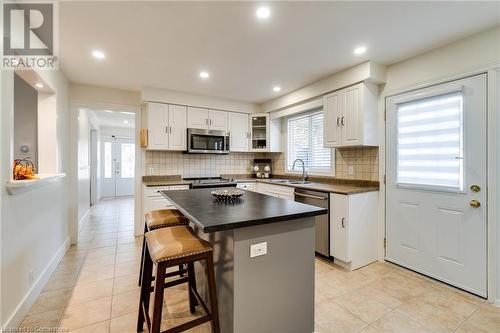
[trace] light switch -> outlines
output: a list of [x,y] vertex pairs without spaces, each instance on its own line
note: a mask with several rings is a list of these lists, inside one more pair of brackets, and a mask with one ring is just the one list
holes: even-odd
[[266,255],[267,253],[267,242],[261,242],[263,243],[259,243],[251,245],[250,246],[250,258],[253,258],[259,256]]

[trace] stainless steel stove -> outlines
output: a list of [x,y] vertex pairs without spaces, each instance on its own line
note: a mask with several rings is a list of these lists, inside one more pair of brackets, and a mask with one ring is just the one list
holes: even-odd
[[220,177],[203,177],[199,178],[184,178],[184,180],[191,181],[192,181],[192,186],[190,186],[194,189],[199,188],[208,188],[231,187],[236,187],[237,183],[233,180],[227,179]]

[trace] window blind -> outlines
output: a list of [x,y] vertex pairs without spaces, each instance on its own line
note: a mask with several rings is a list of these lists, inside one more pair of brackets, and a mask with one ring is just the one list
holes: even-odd
[[332,173],[332,157],[331,149],[323,147],[323,111],[316,111],[292,117],[287,119],[287,171],[292,171],[293,163],[296,159],[303,159],[307,172],[328,173]]
[[402,184],[407,184],[438,187],[444,187],[457,190],[463,190],[463,97],[461,92],[454,92],[399,104],[397,111],[397,183]]

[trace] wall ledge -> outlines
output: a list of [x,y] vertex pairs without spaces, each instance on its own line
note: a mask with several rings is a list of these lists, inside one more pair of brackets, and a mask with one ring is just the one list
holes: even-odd
[[24,180],[15,180],[7,181],[5,185],[6,190],[10,195],[14,195],[30,191],[37,188],[56,182],[67,176],[64,172],[59,174],[36,174],[40,179]]

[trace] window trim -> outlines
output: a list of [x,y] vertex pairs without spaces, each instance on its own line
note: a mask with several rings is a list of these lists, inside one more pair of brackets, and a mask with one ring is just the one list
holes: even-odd
[[[282,126],[284,129],[284,174],[293,175],[301,175],[302,171],[299,170],[295,171],[288,170],[288,119],[294,118],[306,115],[311,115],[317,113],[324,113],[323,107],[303,112],[297,113],[284,117],[283,116],[283,121]],[[335,177],[336,171],[335,165],[336,163],[336,156],[334,148],[327,148],[330,149],[330,170],[327,172],[323,172],[312,170],[306,170],[307,175],[314,176],[322,176]]]

